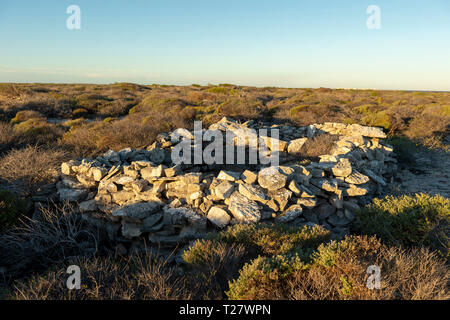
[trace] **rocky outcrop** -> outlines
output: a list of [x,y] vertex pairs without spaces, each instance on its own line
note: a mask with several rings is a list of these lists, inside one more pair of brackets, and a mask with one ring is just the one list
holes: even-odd
[[[338,236],[348,233],[348,228],[353,219],[355,211],[389,182],[396,170],[396,161],[393,154],[393,148],[380,140],[386,136],[381,129],[356,125],[333,123],[318,124],[305,127],[282,126],[251,121],[243,124],[225,118],[209,128],[221,131],[230,130],[234,135],[234,144],[250,148],[251,141],[239,138],[241,134],[253,133],[258,129],[277,128],[280,136],[275,140],[270,137],[256,137],[265,143],[269,150],[279,152],[280,165],[260,164],[230,166],[219,164],[185,164],[173,163],[170,154],[176,144],[170,139],[171,133],[161,133],[153,144],[146,149],[137,150],[128,148],[117,152],[111,150],[94,159],[80,159],[66,162],[61,165],[62,176],[56,185],[59,201],[76,203],[81,213],[87,217],[100,217],[109,225],[110,237],[115,240],[132,241],[144,238],[151,243],[163,245],[173,245],[201,237],[207,232],[217,230],[232,224],[268,221],[298,225],[320,224]],[[301,158],[301,150],[307,140],[321,134],[331,134],[340,136],[330,154],[324,155],[315,163]],[[194,141],[195,133],[186,129],[177,129],[176,133],[180,141]]]

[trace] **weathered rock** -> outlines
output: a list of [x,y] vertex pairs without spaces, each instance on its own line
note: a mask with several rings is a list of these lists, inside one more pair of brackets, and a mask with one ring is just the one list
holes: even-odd
[[225,199],[229,197],[233,192],[235,188],[234,184],[230,183],[230,182],[226,180],[221,183],[215,188],[214,189],[214,194],[220,199]]
[[287,180],[287,176],[279,167],[271,166],[272,167],[265,168],[260,171],[258,175],[258,182],[260,186],[269,190],[276,190],[282,188],[286,185]]
[[266,202],[267,198],[265,194],[263,189],[259,186],[250,184],[239,184],[239,192],[243,195],[249,199],[256,201],[262,202]]
[[248,223],[257,223],[261,218],[260,208],[255,201],[251,200],[237,192],[235,192],[230,196],[230,201],[229,210],[232,214],[239,222]]
[[309,138],[300,138],[298,139],[292,140],[290,141],[287,149],[288,153],[294,153],[292,154],[300,153],[301,149],[308,139]]
[[347,196],[361,196],[366,195],[369,191],[369,189],[365,187],[361,186],[351,185],[350,188],[344,189],[344,195]]
[[216,226],[220,228],[223,228],[228,225],[231,219],[226,206],[213,206],[208,212],[207,219]]
[[368,169],[363,169],[364,173],[370,177],[372,179],[379,184],[383,186],[386,186],[387,184],[382,177],[379,176],[375,174],[375,173]]
[[158,222],[162,221],[163,215],[162,213],[154,213],[149,216],[143,219],[143,223],[142,230],[144,232],[155,232],[161,230],[164,224]]
[[351,164],[349,160],[345,158],[341,158],[337,164],[332,167],[332,172],[335,176],[340,177],[345,177],[349,176],[352,172],[352,168]]
[[283,211],[287,205],[289,201],[292,196],[292,192],[286,189],[282,188],[277,190],[269,191],[269,196],[278,203],[279,209],[281,211]]
[[217,178],[217,179],[222,180],[230,181],[233,182],[239,179],[240,179],[241,173],[237,172],[227,171],[222,170],[219,174]]
[[144,219],[157,212],[161,209],[161,204],[157,202],[136,202],[122,207],[118,209],[113,211],[113,216],[126,217],[133,219]]
[[297,204],[299,204],[307,208],[314,208],[317,204],[317,200],[314,198],[301,198],[297,200]]
[[97,205],[97,201],[95,199],[91,199],[93,200],[90,200],[82,202],[79,203],[79,207],[81,212],[89,212],[96,211],[98,207]]
[[360,173],[356,171],[353,171],[349,176],[345,177],[345,182],[352,184],[358,185],[367,183],[369,181],[369,177]]
[[373,138],[385,138],[387,137],[383,130],[379,128],[363,126],[358,124],[352,124],[346,130],[348,135],[355,136],[361,136]]
[[336,180],[334,179],[313,178],[312,178],[310,181],[311,184],[326,191],[332,192],[336,192],[338,189],[338,185]]
[[245,170],[242,174],[241,177],[242,180],[248,184],[252,184],[256,182],[258,178],[258,175],[253,172],[249,170]]
[[92,167],[90,170],[90,174],[94,180],[98,182],[98,181],[102,180],[102,178],[106,176],[109,171],[109,169],[105,167]]
[[89,192],[88,190],[80,189],[58,189],[58,194],[60,201],[65,202],[65,201],[72,202],[78,202],[83,200],[87,196]]
[[134,199],[135,196],[133,192],[123,190],[111,194],[112,198],[112,201],[120,205],[130,200]]
[[77,180],[81,183],[87,188],[92,188],[97,186],[97,185],[96,181],[82,174],[77,174]]
[[303,210],[302,209],[300,205],[292,205],[282,214],[276,217],[276,219],[278,222],[285,223],[293,221],[301,215]]
[[122,235],[126,238],[131,238],[138,237],[142,234],[141,227],[142,229],[142,224],[138,223],[122,221]]

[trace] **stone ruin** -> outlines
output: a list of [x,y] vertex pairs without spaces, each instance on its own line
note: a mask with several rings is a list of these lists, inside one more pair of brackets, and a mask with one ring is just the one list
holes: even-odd
[[[207,233],[240,223],[276,222],[297,226],[311,226],[320,225],[329,230],[335,238],[349,233],[349,226],[355,218],[354,212],[383,190],[391,180],[397,169],[392,146],[381,142],[386,136],[381,129],[354,124],[328,123],[298,127],[251,121],[241,124],[225,117],[209,129],[225,131],[229,130],[238,135],[251,129],[267,128],[279,130],[279,138],[275,143],[268,143],[269,147],[276,145],[279,152],[280,165],[272,166],[259,164],[230,166],[217,164],[204,165],[172,164],[171,151],[174,147],[169,133],[160,134],[154,143],[146,149],[126,149],[116,152],[111,150],[95,159],[78,159],[63,163],[61,167],[62,173],[56,185],[58,201],[74,203],[85,219],[106,229],[111,240],[136,244],[143,243],[171,247],[201,238]],[[300,160],[299,153],[307,140],[322,134],[330,134],[336,137],[331,153],[320,156],[318,161]],[[194,132],[184,129],[176,129],[186,139],[194,139]]]

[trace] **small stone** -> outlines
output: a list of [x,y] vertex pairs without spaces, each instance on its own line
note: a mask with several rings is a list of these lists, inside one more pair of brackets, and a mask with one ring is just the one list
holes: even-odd
[[58,194],[60,201],[65,202],[63,201],[74,202],[78,202],[84,199],[85,199],[89,192],[88,190],[82,189],[58,189]]
[[271,166],[272,167],[265,168],[258,172],[258,182],[260,186],[269,190],[276,190],[282,188],[286,185],[287,179],[287,175],[283,173],[283,172],[279,167]]
[[352,172],[352,168],[351,164],[349,160],[345,158],[341,158],[338,163],[332,167],[332,172],[335,176],[340,177],[345,177],[349,176]]
[[355,171],[345,178],[345,182],[352,184],[358,185],[360,184],[364,184],[368,182],[369,182],[370,179],[367,176],[360,173],[356,171]]
[[292,180],[289,184],[288,188],[296,195],[300,195],[302,192],[302,190],[300,186],[299,186],[295,180]]
[[283,211],[292,196],[292,192],[286,189],[282,188],[274,191],[269,191],[269,196],[277,202],[279,206],[279,210],[282,211]]
[[93,200],[90,200],[82,202],[79,203],[79,207],[81,212],[89,212],[96,211],[98,207],[97,205],[97,201],[95,199],[91,199]]
[[230,197],[230,201],[229,210],[233,215],[239,222],[248,223],[256,223],[261,219],[261,215],[259,207],[254,201],[247,198],[235,191]]
[[161,204],[157,202],[137,202],[122,207],[118,209],[113,211],[113,215],[115,216],[132,218],[133,219],[144,219],[155,213],[160,210]]
[[225,180],[217,186],[214,190],[214,194],[220,199],[225,199],[229,197],[233,192],[235,188],[233,184],[228,181]]
[[122,234],[125,238],[129,238],[130,239],[135,237],[139,237],[142,233],[141,229],[142,225],[143,224],[134,223],[130,222],[122,221]]
[[293,154],[300,153],[301,149],[308,139],[309,138],[298,138],[300,139],[291,140],[288,146],[288,150],[287,148],[288,153]]
[[217,177],[217,179],[222,180],[230,181],[233,182],[239,179],[240,179],[241,174],[239,172],[225,171],[222,170]]
[[143,191],[148,185],[148,182],[146,180],[142,179],[138,180],[136,180],[131,183],[131,185],[134,191],[139,192]]
[[359,187],[355,185],[351,185],[350,188],[344,189],[344,195],[347,196],[361,196],[366,195],[369,191],[367,188],[363,187]]
[[249,170],[246,170],[242,173],[241,178],[242,180],[248,184],[252,184],[256,182],[258,177],[255,173]]
[[250,184],[239,184],[239,192],[243,195],[249,199],[256,201],[262,202],[266,202],[267,197],[266,196],[263,189],[259,186]]
[[297,200],[297,204],[299,204],[307,208],[314,208],[317,204],[317,200],[314,198],[301,198]]
[[281,215],[276,217],[276,219],[278,222],[285,223],[293,221],[301,215],[303,210],[302,209],[300,205],[292,205]]
[[231,218],[226,208],[226,206],[213,206],[208,212],[207,219],[216,226],[220,228],[223,228],[228,225],[231,219]]

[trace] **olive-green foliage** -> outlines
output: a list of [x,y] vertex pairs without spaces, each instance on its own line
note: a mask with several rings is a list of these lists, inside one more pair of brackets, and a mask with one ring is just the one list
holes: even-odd
[[[312,254],[311,259],[307,262],[295,255],[287,255],[268,257],[259,257],[244,266],[241,270],[238,278],[230,282],[229,289],[226,293],[229,299],[239,300],[244,299],[268,300],[277,299],[340,299],[448,299],[450,295],[448,290],[449,272],[444,260],[438,258],[435,254],[424,248],[407,250],[396,247],[387,247],[374,237],[360,236],[351,236],[339,241],[333,241],[322,245]],[[381,286],[379,290],[372,290],[367,287],[368,274],[366,269],[373,264],[381,269]]]
[[313,249],[323,242],[329,240],[330,236],[330,231],[318,226],[314,227],[293,227],[281,224],[260,223],[251,225],[241,224],[230,227],[217,235],[217,240],[229,243],[240,243],[250,249],[255,249],[260,253],[266,255],[283,255],[293,251],[303,251]]
[[26,207],[25,202],[14,195],[10,192],[6,190],[0,190],[0,232],[7,229],[15,224],[20,216],[25,213]]
[[388,243],[393,244],[409,246],[418,246],[425,245],[437,250],[448,258],[449,240],[450,210],[450,200],[439,195],[433,196],[421,193],[413,196],[406,195],[399,197],[388,196],[382,199],[374,199],[373,204],[369,205],[358,213],[355,225],[355,230],[363,234],[376,235]]

